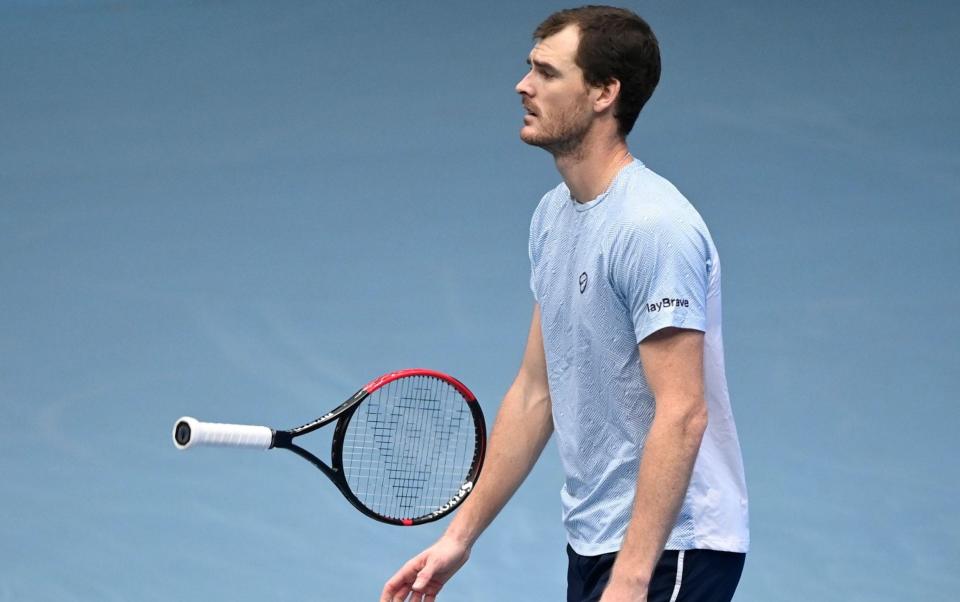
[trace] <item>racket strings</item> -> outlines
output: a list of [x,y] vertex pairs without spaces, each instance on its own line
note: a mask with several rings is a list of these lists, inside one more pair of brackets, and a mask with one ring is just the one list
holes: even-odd
[[374,392],[359,406],[352,417],[344,439],[342,457],[345,476],[355,496],[366,506],[378,514],[393,518],[415,518],[428,515],[448,503],[456,496],[471,470],[476,446],[476,431],[468,403],[455,388],[441,379],[429,376],[418,375],[399,379]]

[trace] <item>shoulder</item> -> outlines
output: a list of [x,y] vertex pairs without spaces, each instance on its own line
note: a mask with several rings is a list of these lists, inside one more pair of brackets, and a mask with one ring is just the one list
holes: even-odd
[[541,219],[546,215],[557,212],[562,209],[565,201],[569,199],[569,191],[565,183],[561,182],[560,184],[545,193],[541,198],[533,214],[533,220]]
[[554,222],[556,218],[563,210],[569,199],[569,191],[565,184],[561,183],[543,195],[535,210],[531,219],[530,230],[531,237],[542,231],[550,224]]
[[696,213],[689,201],[670,181],[645,166],[642,166],[631,174],[626,180],[619,208],[618,220],[622,225],[648,229],[668,225],[678,217],[683,217],[691,212]]
[[615,219],[611,221],[611,232],[612,252],[635,252],[638,245],[645,247],[666,245],[693,246],[702,252],[704,247],[709,245],[709,233],[699,213],[686,197],[668,180],[648,168],[644,167],[635,171],[625,183]]
[[547,238],[562,212],[569,197],[569,192],[565,184],[562,183],[545,194],[541,199],[531,218],[529,233],[529,252],[531,261],[535,264],[539,261]]

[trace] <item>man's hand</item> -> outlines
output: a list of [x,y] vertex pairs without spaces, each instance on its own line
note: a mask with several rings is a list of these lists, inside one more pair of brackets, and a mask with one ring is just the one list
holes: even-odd
[[407,562],[386,584],[381,595],[380,602],[405,602],[408,598],[412,602],[433,602],[443,586],[468,560],[470,551],[465,545],[448,536],[444,536],[431,546]]

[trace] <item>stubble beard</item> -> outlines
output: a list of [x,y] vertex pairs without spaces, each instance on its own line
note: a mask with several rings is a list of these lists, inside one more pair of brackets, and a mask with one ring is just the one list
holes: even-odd
[[521,134],[521,140],[527,144],[545,149],[556,158],[565,157],[575,157],[579,155],[585,138],[590,126],[589,114],[578,112],[575,108],[559,111],[548,123],[537,117],[541,124],[541,130],[535,134]]

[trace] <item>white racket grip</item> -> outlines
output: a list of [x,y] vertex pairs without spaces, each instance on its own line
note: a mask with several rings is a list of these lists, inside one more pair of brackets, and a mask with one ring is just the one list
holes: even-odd
[[173,433],[174,446],[182,450],[197,446],[217,446],[262,449],[268,449],[272,446],[273,432],[272,428],[260,426],[202,422],[191,417],[182,417],[175,422]]

